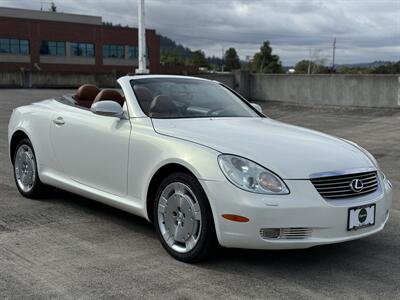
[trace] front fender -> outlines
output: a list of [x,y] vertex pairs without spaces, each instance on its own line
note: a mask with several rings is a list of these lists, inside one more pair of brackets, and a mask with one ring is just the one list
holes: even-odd
[[209,180],[210,181],[223,181],[225,178],[218,165],[217,159],[219,152],[208,147],[184,140],[159,134],[154,131],[149,118],[131,119],[133,127],[131,134],[130,141],[128,177],[128,194],[139,201],[141,206],[145,209],[147,194],[150,182],[154,175],[161,167],[172,163],[181,165],[193,173],[199,181]]

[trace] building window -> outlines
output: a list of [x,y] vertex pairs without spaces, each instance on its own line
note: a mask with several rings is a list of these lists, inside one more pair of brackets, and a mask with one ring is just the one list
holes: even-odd
[[[128,46],[128,58],[131,59],[138,59],[138,47],[136,46]],[[149,58],[149,48],[146,48],[146,56],[148,60]]]
[[137,59],[138,57],[138,47],[136,46],[128,46],[128,58],[131,59]]
[[13,54],[28,55],[29,53],[29,40],[8,39],[0,39],[0,53]]
[[70,46],[71,52],[71,56],[79,56],[90,57],[94,57],[94,44],[88,43],[71,43]]
[[42,55],[61,56],[65,56],[65,42],[61,41],[43,41],[41,42],[40,53]]
[[108,58],[119,58],[121,59],[125,57],[124,48],[124,46],[120,45],[103,45],[103,57]]

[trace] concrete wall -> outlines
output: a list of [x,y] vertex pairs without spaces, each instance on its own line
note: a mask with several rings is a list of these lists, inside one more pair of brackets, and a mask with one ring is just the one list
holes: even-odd
[[17,71],[13,72],[0,72],[0,88],[32,88],[76,88],[85,83],[95,84],[101,87],[116,87],[117,83],[116,82],[117,77],[115,73],[92,73],[60,72],[27,72]]
[[61,73],[53,72],[49,73],[37,72],[36,73],[32,73],[31,84],[32,87],[46,88],[75,88],[85,83],[94,84],[101,87],[116,87],[116,78],[115,74],[111,73]]
[[[204,74],[195,76],[221,82],[236,90],[249,100],[268,101],[272,100],[304,104],[373,107],[400,108],[400,75],[394,75],[298,75],[276,74],[250,74],[245,72]],[[26,72],[16,71],[14,72],[0,72],[0,87],[21,87],[62,88],[75,88],[84,83],[92,83],[102,87],[115,87],[117,76],[114,72],[102,73],[50,72]]]
[[375,107],[400,107],[400,76],[396,75],[342,75],[338,74],[330,75],[307,75],[265,74],[250,74],[249,99],[266,101],[271,100],[308,104],[350,106]]
[[23,87],[24,79],[21,72],[16,71],[14,72],[0,72],[0,87]]
[[234,89],[236,88],[236,84],[234,75],[231,73],[211,73],[209,74],[204,74],[194,75],[194,76],[202,78],[206,78],[206,79],[218,81]]
[[[0,7],[0,16],[2,17],[23,18],[40,20],[55,21],[68,22],[88,24],[101,25],[102,23],[102,17],[98,16],[83,15],[58,12],[56,13],[47,11],[43,11],[23,9],[16,8]],[[47,4],[48,2],[43,2]]]

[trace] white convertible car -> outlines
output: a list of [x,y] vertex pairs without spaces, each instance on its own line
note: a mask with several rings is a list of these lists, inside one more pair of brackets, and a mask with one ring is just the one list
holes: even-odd
[[162,244],[173,257],[190,263],[199,260],[213,252],[214,246],[260,249],[293,249],[347,241],[371,235],[382,230],[388,219],[392,198],[392,187],[371,154],[352,142],[314,131],[278,122],[263,115],[259,106],[248,102],[234,91],[217,82],[192,77],[145,75],[121,77],[118,81],[123,91],[100,89],[92,85],[82,85],[74,95],[45,100],[15,109],[9,123],[9,149],[17,187],[22,195],[31,198],[38,197],[51,185],[113,206],[143,217],[154,223]]

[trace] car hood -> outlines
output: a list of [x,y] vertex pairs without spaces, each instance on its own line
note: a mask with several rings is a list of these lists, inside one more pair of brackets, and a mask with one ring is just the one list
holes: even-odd
[[191,141],[214,149],[220,152],[238,155],[249,159],[265,167],[279,175],[284,179],[309,179],[310,175],[316,173],[357,168],[373,167],[371,160],[361,151],[356,147],[341,139],[315,131],[287,124],[267,118],[197,118],[193,119],[152,119],[155,131],[161,134]]

